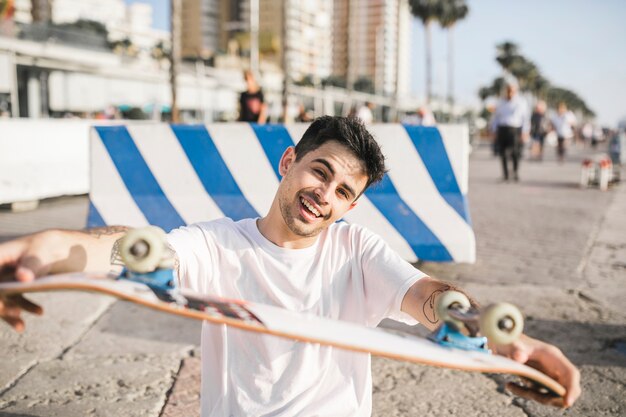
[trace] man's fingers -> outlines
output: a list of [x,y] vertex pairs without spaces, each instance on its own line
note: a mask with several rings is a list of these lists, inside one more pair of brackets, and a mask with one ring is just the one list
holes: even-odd
[[22,332],[24,330],[25,326],[21,316],[22,311],[27,311],[31,313],[39,315],[43,314],[43,309],[38,305],[25,298],[20,294],[15,295],[0,297],[0,318],[6,322],[18,332]]
[[19,333],[23,332],[23,331],[25,327],[23,321],[20,317],[8,317],[4,316],[1,318]]
[[26,298],[21,295],[16,295],[11,297],[16,306],[30,313],[38,315],[42,315],[43,311],[42,307],[32,302]]
[[564,407],[571,407],[581,394],[582,392],[580,385],[580,372],[575,367],[572,373],[571,371],[571,378],[566,384],[565,388],[567,389],[567,393],[565,397],[565,402]]
[[33,266],[27,264],[25,265],[21,265],[16,269],[15,274],[15,280],[23,282],[29,282],[33,281],[36,277]]
[[564,398],[556,396],[550,392],[541,392],[535,387],[526,386],[516,383],[510,382],[506,384],[506,389],[513,393],[515,395],[535,401],[545,405],[548,405],[561,408],[565,408]]

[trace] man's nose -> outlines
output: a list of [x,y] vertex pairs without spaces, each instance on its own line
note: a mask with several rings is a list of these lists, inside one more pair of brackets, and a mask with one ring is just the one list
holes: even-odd
[[315,193],[318,200],[317,203],[321,205],[327,204],[329,200],[332,187],[330,185],[326,184],[322,184],[316,188]]

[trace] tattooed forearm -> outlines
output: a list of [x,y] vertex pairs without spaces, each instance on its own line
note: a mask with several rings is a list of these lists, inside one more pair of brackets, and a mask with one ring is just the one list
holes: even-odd
[[114,243],[112,247],[110,257],[110,261],[111,265],[123,265],[120,254],[120,245],[123,238],[118,238]]
[[423,305],[423,313],[427,320],[432,324],[436,324],[440,321],[436,314],[435,303],[436,297],[446,291],[450,290],[452,288],[448,285],[446,285],[436,290],[428,297]]
[[447,291],[451,290],[460,292],[466,295],[468,298],[472,307],[477,308],[479,307],[478,303],[471,297],[459,288],[453,285],[449,284],[445,284],[431,293],[424,303],[422,307],[422,311],[425,318],[432,324],[438,324],[439,318],[436,313],[436,300],[438,296]]
[[130,227],[124,226],[107,226],[105,227],[101,227],[81,230],[78,232],[97,238],[104,236],[108,236],[119,233],[128,231]]

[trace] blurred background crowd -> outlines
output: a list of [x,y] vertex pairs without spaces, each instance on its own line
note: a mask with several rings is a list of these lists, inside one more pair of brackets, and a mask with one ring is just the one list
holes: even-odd
[[[610,1],[598,5],[577,1],[499,3],[458,0],[316,0],[305,1],[247,0],[0,0],[0,117],[43,118],[143,119],[203,123],[216,121],[305,122],[323,114],[360,116],[366,122],[393,122],[428,125],[440,122],[467,123],[473,140],[492,137],[489,126],[499,99],[505,94],[506,79],[514,78],[530,112],[538,106],[546,115],[546,141],[553,145],[557,108],[562,104],[571,114],[572,142],[591,146],[614,137],[625,122],[615,104],[594,96],[593,105],[575,90],[593,91],[587,82],[567,76],[581,69],[572,67],[571,60],[598,78],[598,89],[606,90],[611,77],[603,77],[605,67],[625,64],[621,55],[603,63],[591,45],[606,47],[624,32],[611,33],[612,16],[626,9],[620,2]],[[596,23],[605,20],[605,38],[584,40],[601,29]],[[623,83],[604,93],[620,95]],[[559,68],[545,55],[563,63]],[[611,106],[611,115],[598,106]],[[541,70],[544,60],[549,72]],[[587,11],[596,11],[597,19]]]

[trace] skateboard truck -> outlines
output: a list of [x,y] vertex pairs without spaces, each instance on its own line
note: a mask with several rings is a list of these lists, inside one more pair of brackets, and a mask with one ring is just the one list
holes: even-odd
[[141,283],[149,287],[159,299],[169,302],[175,302],[179,304],[186,304],[185,299],[179,292],[176,286],[173,271],[173,257],[171,251],[166,244],[166,236],[163,230],[155,226],[147,226],[147,227],[129,230],[121,240],[119,246],[119,255],[125,267],[119,278]]
[[471,307],[469,300],[464,294],[454,291],[447,291],[440,296],[437,302],[436,313],[444,323],[430,335],[428,338],[441,345],[466,350],[489,352],[488,342],[495,344],[509,344],[515,341],[521,333],[523,328],[523,318],[521,312],[514,305],[506,303],[493,304],[481,311]]

